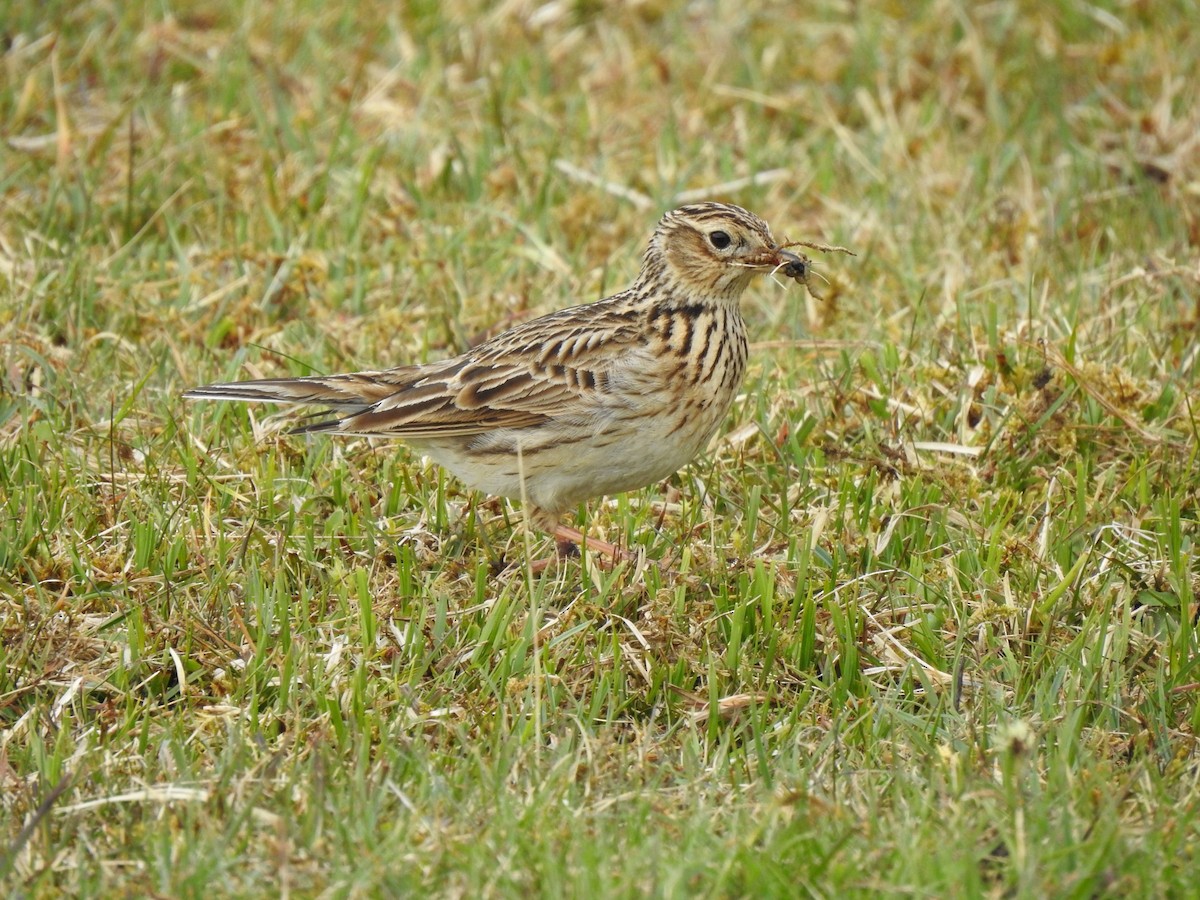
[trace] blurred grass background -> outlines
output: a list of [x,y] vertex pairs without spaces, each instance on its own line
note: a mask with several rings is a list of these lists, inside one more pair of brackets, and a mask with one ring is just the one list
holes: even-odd
[[[0,81],[0,750],[0,873],[11,895],[799,895],[906,893],[1005,896],[1187,895],[1197,880],[1197,331],[1200,326],[1200,11],[1195,2],[647,3],[81,3],[4,5]],[[711,452],[665,486],[591,504],[578,523],[662,562],[603,572],[585,561],[529,579],[523,561],[550,550],[506,505],[473,495],[401,446],[288,437],[267,411],[181,402],[184,387],[229,378],[369,368],[447,356],[509,323],[624,288],[661,211],[696,197],[740,203],[767,218],[777,236],[849,245],[858,257],[818,257],[819,298],[763,280],[744,305],[756,344],[745,392]]]

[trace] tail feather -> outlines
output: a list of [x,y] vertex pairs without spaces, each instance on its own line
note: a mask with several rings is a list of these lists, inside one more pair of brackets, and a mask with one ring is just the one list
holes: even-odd
[[[345,421],[345,418],[323,418],[318,421],[288,429],[288,434],[306,434],[328,432],[340,432]],[[314,413],[313,418],[323,415],[323,413]],[[355,411],[350,411],[348,415],[353,415]]]
[[288,379],[268,379],[240,382],[217,383],[189,389],[182,396],[187,399],[224,400],[273,403],[291,405],[320,405],[348,414],[364,410],[397,390],[397,386],[383,384],[368,377],[377,373],[355,373],[350,375],[322,376]]

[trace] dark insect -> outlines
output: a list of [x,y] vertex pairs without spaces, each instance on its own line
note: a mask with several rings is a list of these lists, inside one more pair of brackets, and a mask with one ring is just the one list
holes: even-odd
[[[797,260],[788,262],[781,270],[785,276],[804,284],[811,296],[818,300],[823,299],[813,289],[808,277],[812,274],[811,261],[807,256],[799,255]],[[838,252],[853,256],[853,252],[844,247],[838,246],[830,246],[807,241],[789,241],[780,245],[780,249],[798,246],[814,249],[823,252]]]
[[785,277],[788,277],[800,282],[806,282],[809,273],[810,261],[807,257],[801,257],[799,260],[789,263],[783,267],[782,271]]

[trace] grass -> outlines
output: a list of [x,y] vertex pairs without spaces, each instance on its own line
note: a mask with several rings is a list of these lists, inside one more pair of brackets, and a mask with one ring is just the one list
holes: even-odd
[[[0,871],[9,895],[753,895],[1168,896],[1192,893],[1199,866],[1197,590],[1200,107],[1195,3],[663,4],[328,4],[14,4],[6,14],[0,102],[0,599]],[[391,445],[290,437],[262,410],[181,402],[184,387],[227,378],[342,370],[448,356],[494,328],[626,285],[657,215],[691,193],[745,204],[787,236],[850,246],[859,256],[821,258],[821,299],[764,281],[747,302],[754,366],[722,438],[668,485],[591,504],[578,523],[642,551],[649,563],[605,572],[585,560],[530,578],[524,562],[550,549],[508,506],[470,493],[419,458]]]

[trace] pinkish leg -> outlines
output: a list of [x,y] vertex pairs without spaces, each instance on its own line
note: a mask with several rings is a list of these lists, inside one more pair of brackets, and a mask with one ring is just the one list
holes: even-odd
[[636,561],[636,556],[611,543],[586,536],[582,531],[560,524],[556,528],[553,534],[557,541],[560,549],[560,556],[564,543],[605,556],[614,562],[621,561]]

